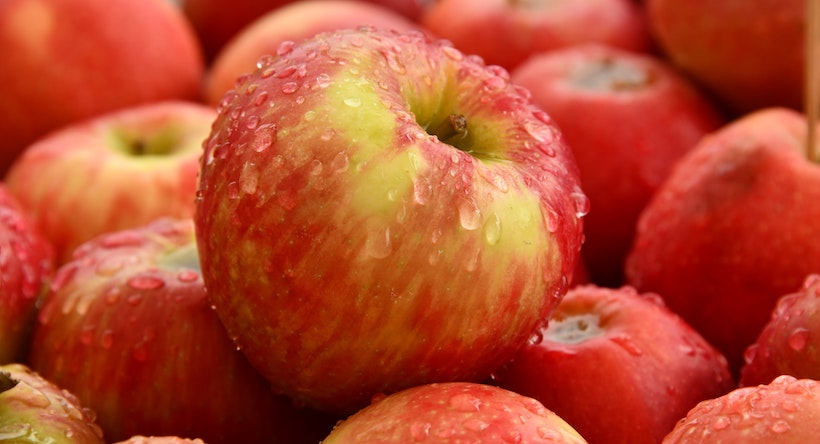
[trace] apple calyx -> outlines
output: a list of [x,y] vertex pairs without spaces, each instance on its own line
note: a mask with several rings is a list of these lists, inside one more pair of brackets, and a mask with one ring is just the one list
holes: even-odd
[[19,382],[19,381],[13,378],[10,373],[4,371],[0,371],[0,393],[5,392],[15,387]]
[[547,327],[543,332],[543,336],[554,342],[569,344],[574,344],[583,342],[599,335],[603,333],[600,323],[600,316],[587,313],[551,319]]
[[642,89],[652,84],[655,80],[651,72],[633,63],[615,59],[609,56],[604,56],[592,63],[587,63],[577,68],[573,76],[575,84],[585,89],[597,91],[632,91]]

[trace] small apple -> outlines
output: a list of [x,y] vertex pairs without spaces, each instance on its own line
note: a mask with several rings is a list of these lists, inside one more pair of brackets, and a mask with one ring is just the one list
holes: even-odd
[[44,378],[23,364],[13,363],[0,366],[0,441],[7,443],[97,444],[104,444],[102,431],[96,423],[94,413],[80,403],[76,396]]
[[662,52],[671,63],[709,89],[730,111],[738,116],[764,107],[783,106],[803,110],[803,96],[805,53],[806,0],[756,0],[752,6],[748,0],[645,0],[646,19],[652,34]]
[[724,125],[724,119],[716,105],[689,80],[660,58],[599,44],[581,44],[532,56],[511,72],[512,81],[530,90],[533,95],[533,101],[553,118],[573,151],[580,169],[582,186],[590,202],[591,210],[584,222],[585,239],[582,251],[592,281],[600,285],[615,288],[623,284],[624,260],[632,243],[638,217],[649,199],[680,157],[691,149],[701,138]]
[[663,440],[662,444],[716,444],[733,443],[756,444],[787,444],[816,442],[820,431],[820,423],[817,419],[820,415],[820,382],[810,379],[799,379],[783,374],[767,384],[750,387],[738,388],[722,396],[701,402],[688,413]]
[[215,309],[239,347],[276,390],[319,410],[348,414],[366,405],[372,395],[430,382],[483,380],[529,338],[564,294],[577,265],[587,200],[579,187],[577,167],[557,128],[545,113],[530,102],[528,92],[508,82],[507,72],[465,55],[445,41],[431,40],[421,33],[363,27],[320,34],[298,44],[287,44],[225,98],[203,154],[195,218],[203,276]]
[[52,289],[44,300],[33,335],[30,357],[31,366],[43,376],[76,394],[83,404],[97,412],[97,420],[108,441],[124,440],[135,435],[173,436],[199,438],[210,444],[227,443],[315,443],[331,429],[333,422],[311,411],[296,409],[290,400],[273,394],[266,382],[236,349],[212,309],[199,270],[192,220],[160,219],[143,227],[104,234],[78,247],[74,260],[61,266],[56,274]]
[[748,386],[767,383],[777,376],[787,374],[795,377],[820,380],[820,304],[820,274],[811,274],[806,279],[802,287],[797,291],[785,295],[779,299],[772,313],[772,317],[762,330],[756,342],[748,347],[745,354],[745,362],[741,372],[740,382],[741,386]]
[[591,285],[582,285],[569,290],[535,340],[521,348],[511,360],[495,373],[495,383],[501,387],[536,399],[569,423],[589,442],[657,444],[693,406],[701,401],[722,395],[736,387],[725,358],[679,317],[665,307],[659,296],[651,293],[640,294],[632,287],[608,288]]
[[679,161],[645,208],[639,220],[634,244],[626,262],[627,282],[642,291],[651,291],[662,295],[668,306],[680,315],[726,356],[735,376],[743,364],[744,349],[754,342],[769,319],[778,298],[800,287],[806,276],[820,269],[820,198],[820,167],[805,156],[808,124],[803,114],[787,108],[767,108],[744,116],[705,137]]
[[[367,25],[405,31],[413,29],[420,29],[420,26],[395,12],[380,6],[360,0],[313,0],[294,2],[271,11],[246,26],[223,47],[209,68],[205,84],[205,100],[214,106],[218,105],[225,94],[234,87],[238,78],[256,69],[259,59],[276,54],[280,49],[285,50],[294,42],[311,37],[318,33]],[[302,65],[294,65],[293,70],[304,69]]]
[[455,46],[466,53],[479,55],[489,64],[497,64],[511,71],[532,55],[583,43],[599,43],[637,52],[649,52],[652,48],[652,43],[641,8],[628,0],[553,0],[549,1],[531,0],[439,0],[431,4],[422,15],[420,23],[433,34],[452,41]]
[[412,387],[379,399],[338,424],[322,443],[327,444],[346,444],[359,443],[380,444],[420,442],[436,444],[469,442],[482,443],[549,443],[578,444],[587,442],[572,426],[536,400],[505,389],[477,383],[452,382],[448,383],[436,383]]
[[0,364],[23,362],[28,350],[30,333],[36,315],[37,303],[46,290],[55,266],[53,247],[33,224],[28,214],[10,192],[5,184],[0,182]]
[[126,107],[163,100],[196,100],[200,97],[204,67],[200,46],[192,29],[179,9],[166,0],[119,0],[112,2],[93,0],[5,0],[0,3],[0,52],[5,62],[0,72],[0,133],[4,136],[0,155],[0,178],[21,152],[41,137],[66,125]]
[[9,189],[31,215],[35,224],[55,247],[58,265],[68,261],[74,249],[82,243],[99,234],[146,224],[161,216],[176,217],[192,217],[198,168],[203,142],[216,115],[214,108],[196,103],[171,101],[141,105],[109,113],[90,120],[76,123],[55,132],[33,144],[14,163],[5,178]]

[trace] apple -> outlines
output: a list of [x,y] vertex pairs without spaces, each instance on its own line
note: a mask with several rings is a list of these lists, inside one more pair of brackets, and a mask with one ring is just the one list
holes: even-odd
[[645,0],[646,19],[651,32],[661,51],[670,62],[708,88],[730,111],[738,116],[765,107],[783,106],[802,110],[804,85],[806,2],[802,0],[756,0],[752,8],[747,0]]
[[701,402],[688,413],[663,440],[663,444],[708,444],[731,443],[760,444],[783,444],[815,442],[820,431],[817,419],[820,415],[820,384],[814,379],[798,379],[788,375],[783,375],[766,384],[750,387],[738,388],[722,396]]
[[10,192],[5,184],[0,181],[0,365],[10,363],[23,361],[28,349],[30,332],[36,315],[37,303],[46,290],[55,266],[53,247],[34,225],[28,214]]
[[[234,88],[238,78],[256,69],[258,60],[276,54],[280,49],[284,51],[294,42],[311,37],[317,33],[368,25],[405,31],[421,27],[395,11],[360,0],[311,0],[294,2],[276,9],[262,16],[245,27],[222,48],[209,68],[205,82],[205,100],[216,107],[227,92]],[[303,68],[298,65],[292,68],[298,70]]]
[[818,311],[820,300],[820,274],[813,273],[807,277],[802,287],[798,290],[785,295],[779,298],[769,321],[762,330],[756,341],[747,348],[739,382],[743,386],[748,386],[767,383],[779,375],[786,374],[799,378],[820,380],[820,356],[818,342],[820,335],[820,315]]
[[315,443],[331,429],[333,423],[324,416],[306,409],[297,409],[289,399],[274,394],[265,381],[234,346],[211,307],[201,277],[192,220],[179,220],[162,218],[143,227],[103,234],[78,247],[74,260],[58,268],[51,290],[44,301],[35,326],[29,359],[32,367],[46,378],[75,394],[87,406],[97,412],[97,420],[109,442],[127,439],[135,435],[199,438],[210,444],[244,442]]
[[0,366],[0,440],[7,443],[97,444],[104,444],[102,432],[96,423],[94,413],[79,402],[76,396],[39,375],[24,364],[12,363]]
[[361,443],[377,444],[421,442],[433,444],[462,442],[513,443],[586,443],[583,437],[569,424],[536,400],[511,391],[488,385],[464,382],[435,383],[409,388],[382,398],[378,397],[374,402],[338,424],[322,444]]
[[325,33],[283,48],[226,96],[202,156],[195,220],[204,281],[219,317],[240,348],[277,391],[292,397],[297,403],[333,413],[350,413],[364,406],[374,393],[388,393],[423,383],[483,380],[529,338],[564,294],[577,265],[587,200],[579,186],[577,166],[553,121],[530,102],[528,92],[510,83],[504,69],[486,66],[442,40],[431,40],[422,33],[363,27]]
[[431,4],[422,15],[420,23],[434,34],[452,41],[455,46],[466,53],[479,55],[489,64],[496,64],[512,70],[532,55],[583,43],[599,43],[637,52],[649,52],[653,47],[641,8],[628,0],[551,0],[485,0],[478,2],[471,0],[440,0]]
[[159,217],[192,217],[199,161],[203,142],[217,113],[212,107],[192,102],[165,101],[130,107],[70,125],[43,138],[31,146],[12,165],[6,178],[8,188],[30,214],[36,226],[54,246],[58,264],[68,261],[74,249],[82,243],[102,233],[143,225]]
[[652,291],[662,295],[668,306],[680,315],[726,356],[735,375],[741,369],[745,349],[756,340],[780,297],[800,287],[806,276],[820,269],[820,205],[820,168],[806,157],[807,120],[803,114],[787,108],[769,108],[748,114],[704,138],[678,162],[640,215],[634,244],[626,262],[627,282],[642,291]]
[[3,141],[0,157],[0,178],[19,154],[35,141],[49,133],[71,123],[126,107],[163,100],[198,100],[201,93],[204,66],[200,46],[192,29],[179,9],[166,0],[119,0],[112,2],[93,0],[6,0],[0,3],[0,50],[6,63],[0,73],[0,127]]
[[554,119],[574,153],[580,169],[582,186],[590,201],[591,210],[584,222],[585,239],[582,251],[592,282],[614,288],[623,284],[624,261],[633,240],[635,227],[641,211],[674,164],[704,136],[721,127],[725,122],[720,110],[705,94],[661,58],[594,43],[578,45],[534,55],[511,72],[512,81],[530,90],[536,103]]
[[495,373],[495,383],[501,387],[538,400],[569,423],[589,442],[626,443],[658,443],[692,407],[701,401],[722,395],[736,387],[725,358],[698,333],[664,305],[659,295],[648,293],[640,294],[632,287],[609,288],[592,285],[582,285],[570,289],[554,311],[547,326],[541,329],[535,339],[521,348],[511,360]]

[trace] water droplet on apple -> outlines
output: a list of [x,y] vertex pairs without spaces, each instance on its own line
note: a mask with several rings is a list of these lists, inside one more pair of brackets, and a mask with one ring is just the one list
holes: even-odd
[[415,422],[410,425],[410,433],[414,440],[419,441],[424,441],[429,437],[431,428],[432,428],[431,424],[426,422]]
[[414,198],[415,202],[422,206],[426,205],[433,193],[431,185],[426,177],[422,176],[416,176],[413,180],[413,190]]
[[261,120],[259,116],[254,115],[250,115],[246,120],[245,125],[246,129],[250,130],[254,130],[258,127]]
[[482,401],[475,396],[467,393],[462,393],[452,396],[449,400],[449,406],[455,410],[463,412],[478,412],[482,405]]
[[145,274],[141,274],[132,277],[127,280],[127,285],[131,288],[137,290],[155,290],[163,287],[166,284],[162,278],[152,275]]
[[786,421],[782,420],[778,420],[773,423],[769,427],[772,432],[779,434],[785,433],[789,431],[791,427]]
[[714,418],[712,425],[713,430],[723,430],[727,428],[731,425],[731,420],[729,417],[720,415]]
[[252,102],[252,105],[257,107],[262,105],[267,101],[269,96],[267,91],[260,91],[254,98]]
[[275,61],[275,57],[271,55],[267,54],[263,55],[257,60],[256,65],[257,69],[264,69],[271,66],[274,62]]
[[283,84],[281,88],[282,93],[287,94],[292,94],[299,90],[299,84],[296,82],[288,82],[284,84]]
[[330,170],[334,173],[341,173],[347,171],[349,168],[349,158],[346,152],[342,151],[334,156],[329,165]]
[[576,185],[571,195],[573,201],[575,206],[576,217],[581,218],[587,215],[590,210],[590,201],[584,192]]
[[306,122],[310,122],[314,120],[316,116],[316,111],[314,110],[308,110],[303,114],[303,118]]
[[440,262],[442,254],[443,254],[443,250],[439,249],[433,249],[428,256],[428,262],[431,266],[435,266],[436,265]]
[[479,418],[470,417],[462,422],[463,427],[467,430],[478,433],[482,432],[489,428],[490,424],[483,420]]
[[459,61],[463,60],[464,56],[462,52],[454,47],[449,45],[445,45],[441,47],[442,52],[449,58],[455,61]]
[[460,224],[464,229],[472,231],[481,227],[482,216],[480,210],[475,203],[471,200],[462,199],[458,204],[458,212]]
[[465,263],[465,270],[471,273],[476,271],[480,256],[481,250],[480,248],[476,248],[471,255],[467,257],[467,261]]
[[275,68],[271,67],[262,70],[262,71],[259,78],[264,79],[268,78],[272,76],[277,72]]
[[390,228],[388,227],[383,229],[376,229],[369,232],[365,241],[365,250],[368,256],[377,259],[383,259],[389,256],[392,252],[392,245],[390,232]]
[[799,327],[792,331],[788,338],[788,343],[790,348],[795,351],[802,351],[806,346],[808,341],[809,335],[809,330],[803,327]]
[[530,337],[528,340],[528,344],[531,345],[538,345],[542,343],[544,338],[544,337],[543,333],[541,329],[537,329]]
[[103,296],[104,300],[107,304],[112,305],[116,303],[120,299],[121,291],[119,287],[111,287],[105,291]]
[[344,104],[350,107],[357,107],[361,106],[362,102],[361,98],[355,97],[351,98],[347,98],[343,100]]
[[517,430],[509,430],[502,436],[502,440],[507,443],[512,444],[518,444],[522,443],[522,438],[520,432]]
[[501,236],[502,229],[501,220],[497,213],[492,213],[487,219],[484,224],[483,230],[486,242],[490,245],[497,245]]
[[239,196],[239,186],[237,182],[236,181],[232,181],[227,184],[227,195],[229,199],[233,200],[238,198]]
[[286,40],[281,42],[277,48],[276,53],[279,57],[284,56],[292,52],[296,45],[295,41]]
[[276,140],[276,125],[268,123],[259,126],[253,134],[253,137],[250,143],[252,149],[257,152],[261,152],[273,145]]

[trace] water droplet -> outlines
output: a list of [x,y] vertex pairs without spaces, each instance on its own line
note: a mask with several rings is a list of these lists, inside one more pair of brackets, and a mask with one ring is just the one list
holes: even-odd
[[256,65],[257,69],[263,69],[267,68],[271,66],[275,60],[276,59],[272,55],[266,54],[267,55],[263,55],[257,60]]
[[296,82],[288,82],[284,84],[283,84],[281,88],[282,93],[287,94],[291,94],[296,92],[299,88],[299,84]]
[[260,93],[256,95],[256,96],[252,102],[253,106],[260,106],[265,103],[268,99],[269,96],[267,91],[261,91]]
[[346,152],[342,151],[335,155],[329,166],[331,171],[335,173],[339,173],[347,171],[349,168],[349,158]]
[[413,188],[415,202],[421,205],[426,205],[433,193],[431,184],[429,182],[426,177],[418,176],[413,179],[413,183],[414,189]]
[[483,420],[479,418],[467,418],[462,424],[464,428],[473,432],[480,433],[489,428],[490,424]]
[[481,400],[473,395],[467,393],[463,393],[452,396],[449,401],[450,407],[458,411],[465,412],[476,412],[480,410],[482,404]]
[[785,400],[783,400],[781,404],[781,408],[786,412],[791,413],[798,412],[799,408],[798,404],[794,401],[789,399]]
[[315,119],[316,115],[316,111],[314,110],[307,110],[303,115],[303,119],[308,122],[312,121]]
[[516,430],[509,430],[502,438],[504,442],[512,444],[518,444],[522,442],[522,437],[520,432]]
[[250,130],[254,130],[255,129],[259,126],[260,120],[261,120],[259,116],[254,115],[247,117],[245,124],[246,129]]
[[107,304],[112,305],[118,301],[121,294],[121,291],[119,287],[111,287],[104,292],[104,300]]
[[390,232],[390,228],[388,227],[382,230],[376,229],[369,232],[365,242],[365,249],[367,254],[371,257],[378,259],[383,259],[389,256],[392,251],[392,246]]
[[132,277],[127,281],[127,285],[132,288],[136,290],[155,290],[163,287],[165,283],[163,279],[159,277],[151,275],[138,275]]
[[789,335],[788,342],[790,348],[795,351],[802,351],[806,346],[808,341],[809,335],[809,330],[803,327],[799,327],[801,328],[797,328]]
[[276,140],[276,126],[273,124],[263,124],[257,128],[253,135],[253,138],[250,143],[252,149],[257,152],[262,152],[271,146]]
[[410,432],[414,440],[419,441],[425,440],[429,437],[431,428],[431,424],[426,422],[415,422],[410,425]]
[[712,425],[713,430],[723,430],[731,425],[731,421],[729,417],[725,416],[718,416],[713,419]]
[[281,42],[277,48],[276,53],[279,57],[284,56],[292,52],[296,44],[294,41],[286,40]]
[[357,107],[361,106],[362,102],[361,98],[347,98],[343,100],[344,104],[350,107]]
[[775,433],[780,434],[787,432],[790,430],[790,426],[786,421],[782,420],[777,420],[770,426],[770,430]]
[[571,197],[575,205],[576,217],[581,218],[587,215],[590,209],[590,201],[584,192],[580,188],[576,186],[572,193],[571,192]]
[[463,60],[464,56],[462,52],[454,47],[445,45],[441,47],[442,52],[449,58],[455,61],[459,61]]
[[483,227],[485,239],[489,245],[497,245],[501,236],[502,229],[500,217],[496,213],[492,213],[487,219]]
[[470,200],[461,200],[458,204],[458,208],[459,220],[463,228],[471,231],[476,230],[481,227],[482,216],[480,210],[474,202]]
[[228,198],[233,200],[238,198],[239,196],[239,186],[237,182],[236,181],[232,181],[227,184],[227,194]]

